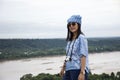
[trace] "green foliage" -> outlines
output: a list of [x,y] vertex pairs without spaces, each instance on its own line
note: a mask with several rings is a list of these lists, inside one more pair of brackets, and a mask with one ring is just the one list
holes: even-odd
[[[0,60],[16,59],[25,58],[34,57],[43,56],[60,55],[65,55],[65,49],[66,43],[65,39],[0,39]],[[88,42],[89,52],[92,53],[96,52],[111,51],[120,51],[120,39],[119,37],[117,38],[88,38]]]
[[[21,77],[20,80],[62,80],[62,78],[57,74],[54,75],[42,73],[36,76],[32,76],[32,74],[27,74]],[[104,73],[97,75],[99,74],[89,74],[88,76],[88,80],[120,80],[120,72],[117,72],[115,75],[112,71],[111,75]]]
[[32,74],[28,74],[24,75],[24,76],[19,79],[21,80],[32,80]]
[[93,74],[89,75],[89,80],[120,80],[120,75],[119,74],[120,72],[117,72],[116,75],[112,72],[111,75],[105,73],[99,74],[101,75],[95,74],[91,75]]
[[20,80],[61,80],[61,77],[60,76],[56,74],[55,75],[40,73],[42,74],[40,74],[36,76],[31,77],[31,74],[27,74],[20,78]]

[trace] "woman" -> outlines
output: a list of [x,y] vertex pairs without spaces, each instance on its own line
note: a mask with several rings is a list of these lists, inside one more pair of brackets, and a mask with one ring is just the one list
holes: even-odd
[[70,17],[67,21],[68,22],[67,27],[68,30],[67,39],[66,39],[68,43],[67,42],[66,51],[66,58],[64,63],[60,72],[60,76],[64,77],[63,78],[63,80],[88,80],[88,71],[89,73],[88,64],[88,47],[87,40],[81,30],[81,16],[79,15],[74,15]]

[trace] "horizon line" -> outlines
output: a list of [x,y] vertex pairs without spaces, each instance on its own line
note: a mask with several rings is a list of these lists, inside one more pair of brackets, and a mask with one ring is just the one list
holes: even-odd
[[[67,39],[63,37],[64,38],[60,37],[62,38],[0,38],[0,40],[5,39]],[[120,38],[120,36],[106,36],[108,37],[102,36],[104,37],[85,37],[88,38]]]

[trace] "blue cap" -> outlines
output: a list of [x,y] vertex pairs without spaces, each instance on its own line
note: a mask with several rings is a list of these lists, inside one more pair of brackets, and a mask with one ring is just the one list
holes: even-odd
[[72,15],[67,21],[68,23],[73,22],[75,22],[81,24],[81,18],[83,18],[79,15]]

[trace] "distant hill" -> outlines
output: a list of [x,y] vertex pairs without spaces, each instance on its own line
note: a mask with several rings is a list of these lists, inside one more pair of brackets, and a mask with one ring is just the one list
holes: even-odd
[[[16,59],[25,58],[32,57],[43,56],[60,55],[64,55],[65,53],[65,49],[66,43],[65,39],[0,39],[0,60]],[[92,53],[96,52],[111,51],[120,51],[120,37],[115,37],[117,38],[88,38],[89,52]]]

